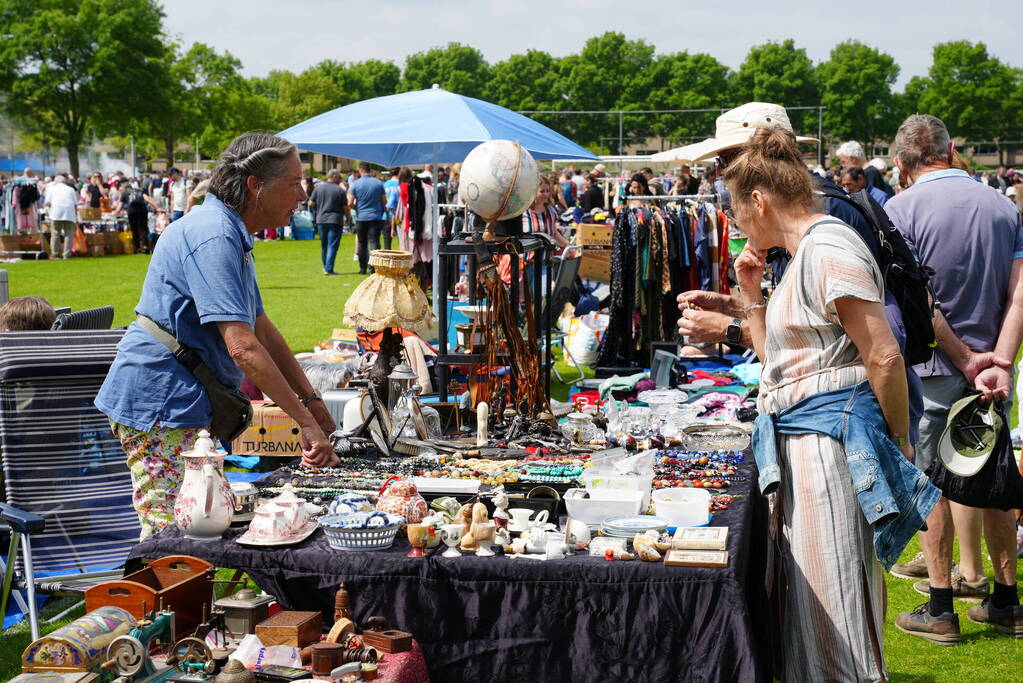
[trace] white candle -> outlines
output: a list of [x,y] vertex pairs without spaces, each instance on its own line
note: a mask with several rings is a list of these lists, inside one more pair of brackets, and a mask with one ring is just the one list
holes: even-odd
[[488,424],[489,406],[485,401],[478,404],[476,411],[477,415],[477,446],[486,446],[488,443]]

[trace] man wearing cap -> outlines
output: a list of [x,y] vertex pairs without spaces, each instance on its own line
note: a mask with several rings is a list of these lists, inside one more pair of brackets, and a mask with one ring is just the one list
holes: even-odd
[[[925,264],[936,271],[931,282],[950,331],[936,331],[942,344],[931,360],[916,367],[924,386],[925,408],[916,463],[922,469],[943,466],[960,475],[968,474],[947,448],[942,462],[935,462],[953,405],[972,387],[981,392],[985,401],[1007,399],[1010,385],[1009,361],[1015,357],[1023,337],[1023,233],[1019,213],[990,187],[973,181],[967,172],[952,167],[954,148],[944,122],[931,115],[912,115],[900,127],[895,140],[899,174],[913,185],[887,202],[885,210]],[[953,595],[978,598],[987,594],[988,584],[980,558],[981,521],[995,572],[994,590],[980,605],[969,608],[969,619],[994,626],[1001,635],[1023,638],[1023,608],[1019,607],[1015,578],[1017,548],[1013,516],[1007,510],[969,508],[942,498],[927,520],[927,531],[920,534],[929,582],[914,586],[929,595],[929,602],[916,611],[899,614],[895,625],[906,633],[947,645],[961,642],[959,621],[953,606]],[[963,375],[956,366],[956,357],[972,351],[992,352],[998,361],[972,378]],[[960,574],[954,583],[951,578],[952,542],[956,531],[960,537]]]

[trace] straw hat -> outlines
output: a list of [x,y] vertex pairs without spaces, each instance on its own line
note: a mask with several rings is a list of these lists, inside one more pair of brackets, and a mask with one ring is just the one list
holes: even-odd
[[[685,147],[692,161],[710,160],[723,150],[741,145],[749,141],[758,127],[780,126],[792,132],[792,125],[784,108],[780,105],[758,102],[751,102],[723,113],[716,119],[715,137]],[[817,138],[801,136],[796,136],[797,142],[820,142]]]
[[371,254],[368,264],[374,268],[374,273],[361,283],[352,294],[345,305],[343,322],[347,325],[370,331],[376,331],[396,327],[414,331],[428,327],[433,322],[433,315],[428,300],[420,287],[416,276],[410,272],[412,267],[412,253],[388,250],[375,250]]

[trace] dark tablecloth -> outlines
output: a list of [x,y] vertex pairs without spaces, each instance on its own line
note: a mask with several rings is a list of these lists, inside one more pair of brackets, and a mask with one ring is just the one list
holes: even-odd
[[769,680],[770,621],[764,589],[767,525],[766,501],[756,493],[752,463],[741,468],[750,480],[734,484],[731,492],[741,495],[728,510],[714,515],[713,525],[729,527],[730,565],[726,568],[667,567],[660,563],[609,561],[581,554],[553,562],[500,557],[441,558],[439,547],[427,558],[408,558],[409,542],[400,534],[391,551],[347,552],[331,550],[321,530],[297,546],[279,549],[252,549],[233,542],[242,529],[230,529],[222,540],[204,542],[185,539],[173,526],[137,545],[130,553],[136,567],[139,560],[181,553],[200,557],[218,566],[242,569],[287,609],[323,611],[330,624],[334,592],[342,580],[350,594],[353,616],[360,625],[369,615],[384,615],[393,627],[412,633],[423,647],[432,681],[634,680],[741,681]]

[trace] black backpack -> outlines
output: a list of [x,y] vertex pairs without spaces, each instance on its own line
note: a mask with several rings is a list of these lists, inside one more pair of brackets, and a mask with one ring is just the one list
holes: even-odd
[[850,195],[836,188],[825,186],[821,188],[824,196],[844,201],[858,211],[872,228],[879,244],[879,264],[886,290],[892,293],[901,311],[906,337],[906,347],[904,356],[908,365],[916,365],[930,360],[937,343],[933,326],[934,303],[935,298],[929,282],[935,271],[919,263],[902,235],[884,211],[877,211],[869,197],[862,191]]

